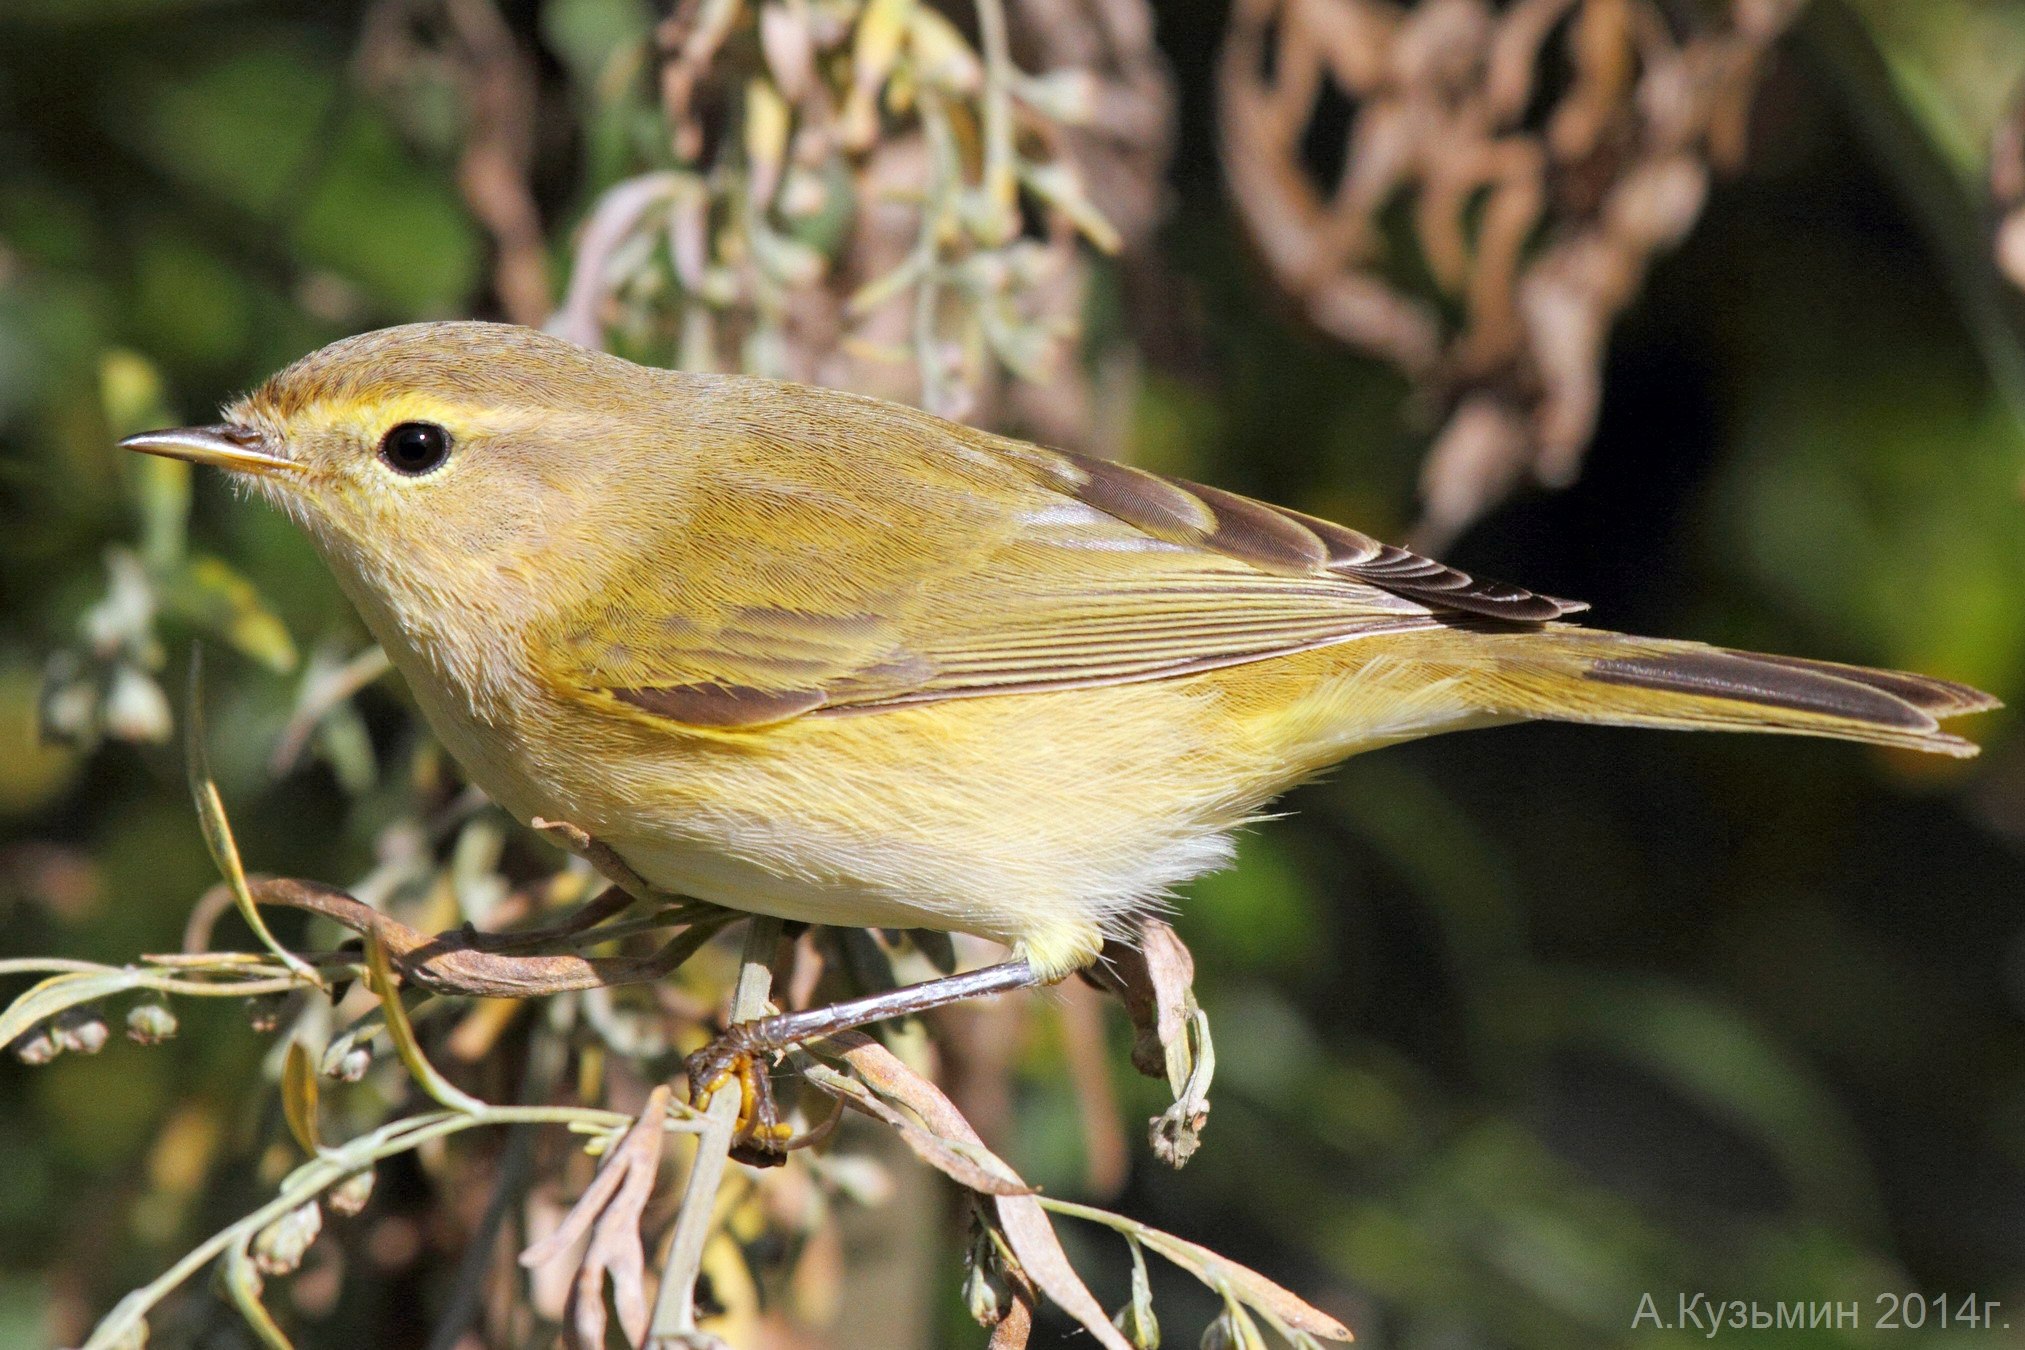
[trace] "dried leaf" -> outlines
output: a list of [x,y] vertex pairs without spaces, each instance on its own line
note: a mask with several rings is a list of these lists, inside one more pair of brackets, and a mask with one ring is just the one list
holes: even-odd
[[[1033,1285],[1086,1328],[1108,1350],[1133,1350],[1073,1268],[1037,1198],[1030,1194],[998,1194],[993,1197],[1000,1223],[1021,1271]],[[941,1140],[983,1152],[983,1142],[945,1094],[909,1069],[884,1046],[859,1032],[842,1033],[806,1048],[842,1058],[878,1093],[909,1108]]]
[[[1394,362],[1416,385],[1416,402],[1454,409],[1494,401],[1517,417],[1522,435],[1486,438],[1484,424],[1451,427],[1423,476],[1428,510],[1414,533],[1420,547],[1440,547],[1526,475],[1551,486],[1571,480],[1596,426],[1605,340],[1659,251],[1679,243],[1699,215],[1709,173],[1736,166],[1768,49],[1799,16],[1798,3],[1670,6],[1661,0],[1459,0],[1405,5],[1393,0],[1254,0],[1234,7],[1219,78],[1221,153],[1234,198],[1269,270],[1319,327]],[[1351,106],[1348,156],[1328,182],[1308,154],[1330,106]],[[1407,284],[1387,214],[1403,203],[1411,213],[1411,241],[1432,287]],[[1608,254],[1608,284],[1564,286],[1571,255]]]
[[1033,1308],[1024,1296],[1015,1295],[1004,1316],[993,1326],[987,1350],[1027,1350],[1033,1326]]
[[1148,918],[1133,943],[1107,942],[1103,960],[1084,973],[1086,981],[1120,996],[1137,1032],[1131,1062],[1148,1077],[1164,1077],[1176,1097],[1172,1106],[1149,1123],[1151,1145],[1160,1159],[1176,1167],[1184,1165],[1197,1149],[1210,1107],[1208,1096],[1214,1072],[1214,1053],[1206,1016],[1195,1003],[1192,987],[1194,969],[1192,956],[1169,924]]
[[994,1200],[1000,1225],[1024,1275],[1047,1297],[1077,1321],[1107,1350],[1134,1350],[1075,1271],[1038,1198],[1031,1196],[1000,1196]]
[[1194,1275],[1206,1285],[1257,1309],[1285,1333],[1299,1332],[1340,1341],[1355,1339],[1347,1327],[1275,1282],[1207,1248],[1102,1209],[1049,1198],[1037,1198],[1034,1203],[1040,1207],[1107,1226],[1126,1235]]
[[292,1134],[306,1153],[315,1156],[322,1151],[318,1117],[318,1075],[310,1053],[300,1040],[291,1040],[285,1053],[282,1078],[282,1101],[285,1119]]
[[579,1346],[603,1347],[606,1328],[605,1283],[609,1276],[613,1304],[629,1344],[639,1347],[647,1335],[651,1312],[645,1289],[645,1254],[639,1226],[660,1169],[664,1126],[671,1094],[666,1084],[655,1087],[639,1117],[607,1154],[595,1178],[555,1230],[520,1254],[520,1264],[531,1269],[562,1261],[587,1233],[590,1239],[579,1261],[569,1302],[570,1318]]
[[1026,1186],[1008,1166],[985,1149],[944,1137],[914,1122],[854,1079],[813,1064],[804,1073],[809,1083],[893,1127],[916,1156],[970,1190],[989,1195],[1030,1194],[1033,1188]]

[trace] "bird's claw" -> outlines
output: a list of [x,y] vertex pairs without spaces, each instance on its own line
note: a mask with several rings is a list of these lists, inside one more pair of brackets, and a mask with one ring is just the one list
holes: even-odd
[[747,1024],[737,1024],[687,1059],[685,1066],[689,1080],[692,1106],[699,1111],[707,1108],[715,1092],[736,1081],[740,1095],[740,1109],[734,1128],[731,1156],[751,1166],[775,1166],[784,1162],[792,1129],[780,1119],[762,1047],[754,1041]]

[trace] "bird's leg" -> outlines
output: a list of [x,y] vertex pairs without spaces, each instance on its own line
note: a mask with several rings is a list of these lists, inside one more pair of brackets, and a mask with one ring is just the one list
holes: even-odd
[[1043,982],[1024,958],[810,1009],[739,1022],[685,1061],[693,1106],[702,1109],[713,1092],[736,1079],[743,1099],[737,1134],[741,1161],[779,1162],[788,1133],[773,1102],[765,1058],[794,1045],[889,1019],[919,1013],[961,1001],[1035,986]]

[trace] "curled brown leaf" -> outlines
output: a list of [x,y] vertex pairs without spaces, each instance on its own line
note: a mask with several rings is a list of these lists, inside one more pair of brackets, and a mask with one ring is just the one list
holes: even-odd
[[[1736,166],[1768,50],[1799,13],[1795,0],[1738,0],[1702,11],[1652,0],[1519,0],[1498,8],[1477,0],[1247,0],[1235,6],[1219,76],[1223,164],[1241,214],[1267,268],[1319,327],[1396,365],[1415,383],[1415,403],[1448,418],[1422,473],[1423,517],[1413,535],[1418,548],[1439,548],[1526,477],[1554,486],[1573,479],[1596,426],[1606,340],[1657,255],[1681,242],[1701,212],[1709,173]],[[1414,244],[1432,287],[1402,284],[1382,216],[1400,202],[1410,205]],[[1339,131],[1347,152],[1333,175],[1317,169],[1311,147]],[[2025,225],[2002,239],[2025,261]]]
[[605,1286],[609,1278],[613,1305],[629,1345],[640,1346],[646,1338],[650,1311],[645,1286],[645,1255],[640,1224],[659,1172],[670,1089],[664,1084],[653,1089],[639,1118],[610,1149],[595,1178],[556,1229],[521,1253],[520,1264],[533,1270],[567,1261],[579,1242],[589,1239],[578,1259],[568,1310],[577,1343],[588,1350],[605,1346],[606,1319]]

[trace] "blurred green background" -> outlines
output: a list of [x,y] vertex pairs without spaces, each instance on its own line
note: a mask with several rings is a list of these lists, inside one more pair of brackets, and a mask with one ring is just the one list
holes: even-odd
[[[1199,883],[1180,908],[1219,1045],[1220,1090],[1202,1154],[1179,1175],[1137,1159],[1123,1209],[1224,1250],[1343,1313],[1373,1347],[1596,1346],[1685,1342],[1632,1326],[1640,1295],[1862,1302],[1889,1290],[2001,1300],[2018,1328],[1805,1334],[1804,1345],[2025,1343],[2025,741],[2008,713],[1975,724],[1985,755],[1962,766],[1809,742],[1533,727],[1419,743],[1348,764],[1243,839],[1239,868]],[[1612,345],[1602,426],[1579,484],[1510,503],[1448,551],[1457,564],[1591,602],[1602,625],[1940,673],[2025,700],[2025,390],[2016,303],[1984,268],[1980,148],[2025,64],[2025,16],[2012,4],[1871,2],[1812,10],[1762,92],[1751,158],[1683,249],[1661,263]],[[453,112],[374,98],[348,72],[365,6],[186,0],[8,0],[0,9],[0,956],[50,952],[112,962],[175,945],[190,900],[212,880],[172,745],[45,748],[33,733],[47,663],[108,591],[108,548],[142,538],[140,468],[109,448],[128,420],[205,421],[216,404],[325,340],[395,321],[487,311],[486,242],[452,183]],[[1137,461],[1398,534],[1426,436],[1387,371],[1306,329],[1271,296],[1224,201],[1213,154],[1213,63],[1224,7],[1192,0],[1158,8],[1183,100],[1172,212],[1160,244],[1163,332],[1132,334],[1130,303],[1109,318],[1150,353],[1130,437]],[[100,1310],[257,1194],[257,1182],[206,1163],[272,1127],[254,1077],[267,1044],[229,1010],[186,1009],[179,1040],[31,1067],[0,1061],[0,1345],[32,1345]],[[355,650],[360,631],[307,547],[280,519],[199,478],[190,523],[193,612],[166,616],[167,650],[131,657],[176,672],[193,631],[226,637],[213,665],[213,757],[248,854],[262,870],[341,880],[364,871],[378,809],[319,765],[273,781],[264,764],[314,653]],[[557,239],[623,166],[626,133],[581,115],[584,57],[648,21],[630,0],[560,0],[503,7],[543,65],[536,194]],[[1024,1069],[1011,1160],[1054,1192],[1074,1193],[1079,1172],[1073,1102],[1043,1047]],[[420,1274],[345,1294],[342,1328],[308,1344],[423,1345],[430,1292]],[[1204,1296],[1157,1276],[1181,1345]],[[368,732],[398,722],[399,691],[376,687],[361,700]],[[180,1328],[191,1344],[245,1344],[226,1315]],[[1100,1293],[1115,1300],[1123,1269],[1090,1249]],[[1790,1334],[1729,1332],[1723,1343],[1799,1343]],[[948,1344],[983,1343],[953,1308]]]

